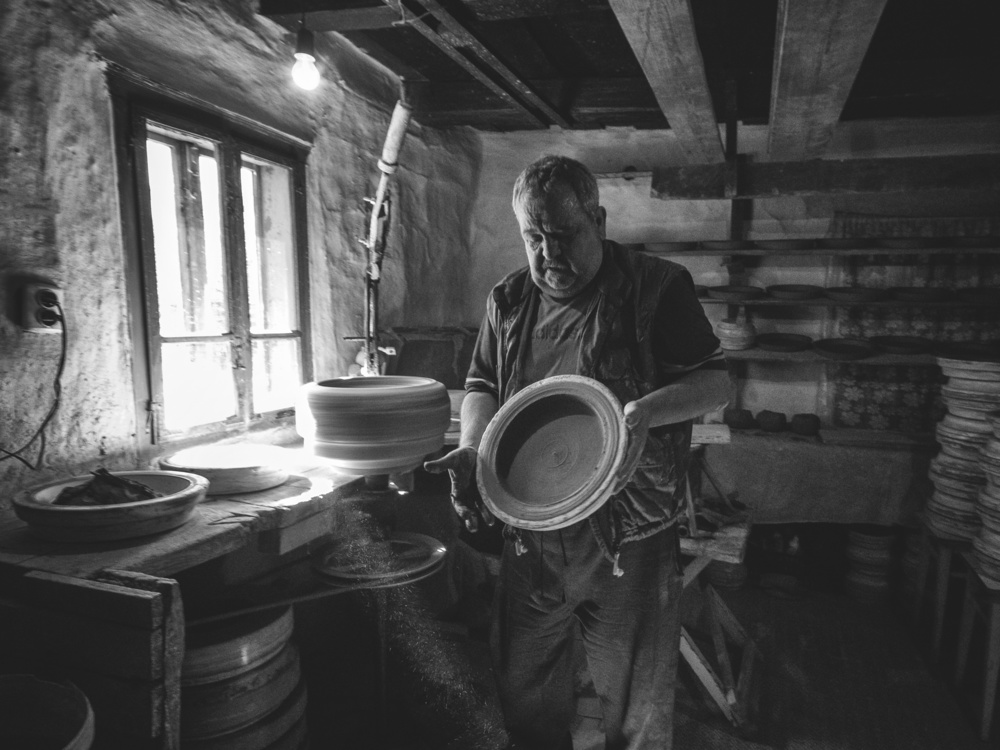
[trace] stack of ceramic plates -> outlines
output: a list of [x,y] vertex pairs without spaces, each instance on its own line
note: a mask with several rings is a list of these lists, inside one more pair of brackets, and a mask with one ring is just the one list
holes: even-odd
[[312,557],[313,572],[324,582],[332,586],[355,588],[377,588],[402,585],[423,579],[438,571],[444,564],[446,549],[439,541],[423,534],[402,532],[382,541],[364,537],[353,539],[340,539],[318,550]]
[[292,642],[293,616],[291,606],[188,627],[181,675],[181,747],[186,750],[298,750],[307,742],[305,721],[306,687],[300,676],[299,654]]
[[[926,507],[928,524],[937,532],[964,539],[971,539],[980,534],[981,520],[978,505],[980,493],[988,479],[987,468],[992,467],[990,456],[983,451],[994,441],[986,414],[1000,408],[1000,362],[953,359],[938,357],[937,361],[947,379],[940,392],[948,412],[936,428],[936,437],[942,451],[931,463],[930,476],[936,488]],[[997,442],[995,469],[1000,479],[1000,442]],[[1000,545],[997,552],[1000,565]]]
[[871,527],[860,530],[851,530],[848,535],[848,545],[846,553],[849,563],[845,581],[845,589],[850,596],[857,599],[875,599],[884,597],[889,589],[894,534],[890,527]]
[[983,471],[984,483],[977,496],[976,508],[981,524],[980,531],[973,540],[973,552],[978,566],[982,574],[1000,583],[1000,410],[985,413],[985,420],[991,430],[990,436],[982,448],[980,454],[980,466]]

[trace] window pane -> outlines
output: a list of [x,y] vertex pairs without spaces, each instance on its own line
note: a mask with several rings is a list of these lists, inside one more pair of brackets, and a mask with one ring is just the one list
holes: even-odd
[[254,339],[253,344],[253,395],[254,411],[259,413],[294,407],[298,389],[302,382],[300,363],[300,340],[287,339]]
[[193,143],[180,138],[160,135],[147,139],[147,152],[160,332],[163,336],[216,335],[229,331],[226,302],[226,278],[223,252],[218,164],[213,143]]
[[294,246],[294,225],[292,173],[289,168],[262,160],[245,157],[241,174],[251,329],[253,333],[286,333],[298,330],[298,303]]
[[229,342],[175,343],[165,342],[161,347],[162,359],[164,429],[171,433],[196,426],[225,420],[236,415],[236,397]]

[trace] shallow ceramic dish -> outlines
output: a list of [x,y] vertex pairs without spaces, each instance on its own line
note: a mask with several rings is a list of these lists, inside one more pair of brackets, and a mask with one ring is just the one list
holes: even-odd
[[768,295],[776,299],[787,300],[803,300],[823,297],[824,292],[823,288],[815,285],[785,284],[783,285],[771,285],[766,288]]
[[280,448],[254,444],[234,444],[192,447],[159,460],[160,469],[190,473],[205,477],[209,482],[207,494],[211,496],[262,491],[283,484],[289,478],[289,472],[285,466]]
[[951,290],[940,287],[893,287],[888,290],[891,297],[896,300],[916,303],[935,302],[943,301],[949,298],[952,294]]
[[734,302],[742,301],[761,298],[766,294],[763,288],[752,286],[726,285],[711,287],[707,290],[710,298]]
[[875,353],[875,349],[867,340],[850,338],[833,338],[831,339],[824,339],[814,342],[813,347],[820,355],[826,358],[836,360],[859,360],[871,356]]
[[949,365],[956,368],[961,367],[968,369],[989,369],[982,364],[1000,364],[1000,343],[994,342],[937,342],[934,347],[934,352],[939,359],[939,365],[944,360],[951,360]]
[[143,470],[111,472],[116,476],[139,482],[163,494],[159,497],[142,501],[95,506],[55,505],[54,501],[64,488],[85,484],[93,475],[83,475],[25,490],[13,498],[14,511],[34,535],[47,540],[73,542],[97,542],[130,539],[163,532],[179,527],[191,518],[198,504],[205,496],[209,482],[203,477],[185,472]]
[[918,337],[897,335],[873,336],[867,340],[878,350],[885,353],[904,355],[918,355],[927,353],[931,351],[933,344],[930,340]]
[[763,334],[759,334],[756,339],[756,346],[761,349],[766,351],[785,352],[792,352],[803,351],[812,347],[812,341],[811,337],[799,334],[779,333],[767,333]]
[[864,287],[829,287],[824,290],[824,294],[828,298],[838,302],[856,304],[880,301],[886,297],[888,293],[885,289],[880,289]]
[[504,404],[488,425],[482,439],[478,460],[478,485],[484,501],[491,512],[502,521],[514,527],[536,530],[559,529],[588,517],[606,501],[615,488],[618,472],[626,454],[627,436],[620,404],[612,392],[596,380],[574,375],[563,375],[548,378],[528,386]]

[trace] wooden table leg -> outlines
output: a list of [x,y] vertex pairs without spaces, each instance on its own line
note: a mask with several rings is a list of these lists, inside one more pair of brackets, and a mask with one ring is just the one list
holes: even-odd
[[984,683],[983,710],[981,728],[981,739],[988,740],[991,728],[996,699],[998,676],[1000,676],[1000,602],[992,601],[987,606],[986,612],[987,626],[987,660]]
[[976,605],[975,598],[977,579],[975,571],[970,567],[967,572],[962,611],[959,630],[954,675],[954,681],[957,687],[962,682],[967,664],[975,616]]
[[931,541],[929,533],[925,528],[921,527],[921,543],[917,565],[914,598],[912,605],[912,620],[915,628],[919,625],[919,619],[925,594],[930,563],[930,547]]
[[943,636],[943,625],[945,616],[948,590],[950,579],[952,556],[952,551],[947,545],[938,545],[935,587],[934,610],[932,654],[935,662],[940,662]]

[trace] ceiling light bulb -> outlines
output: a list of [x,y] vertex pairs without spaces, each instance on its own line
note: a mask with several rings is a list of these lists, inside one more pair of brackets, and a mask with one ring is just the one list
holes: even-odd
[[320,81],[320,74],[318,69],[312,56],[299,53],[295,55],[296,61],[293,66],[292,71],[292,78],[299,87],[306,90],[312,90],[316,88]]
[[313,33],[303,27],[298,31],[295,55],[296,60],[292,69],[292,78],[298,86],[306,90],[314,90],[320,82],[320,74],[315,62],[315,49]]

